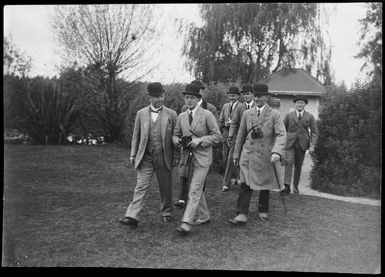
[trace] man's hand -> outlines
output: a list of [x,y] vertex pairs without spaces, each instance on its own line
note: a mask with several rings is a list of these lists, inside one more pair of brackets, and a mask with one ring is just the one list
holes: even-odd
[[175,167],[179,165],[180,160],[178,159],[173,159],[172,166],[173,167]]
[[200,138],[193,138],[191,142],[188,144],[190,145],[194,148],[196,148],[200,144],[202,143],[202,139]]
[[239,159],[234,158],[233,161],[234,165],[238,167],[239,165]]
[[131,165],[135,166],[135,157],[130,157],[130,161]]
[[279,161],[281,157],[279,157],[281,156],[275,153],[274,152],[271,156],[271,162],[273,163]]

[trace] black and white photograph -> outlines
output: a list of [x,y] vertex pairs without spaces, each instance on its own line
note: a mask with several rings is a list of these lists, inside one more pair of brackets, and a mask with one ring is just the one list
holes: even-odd
[[381,274],[382,120],[382,2],[317,2],[139,3],[15,4],[3,5],[3,125],[4,136],[2,262],[3,268],[97,268],[181,271],[187,270],[241,272]]

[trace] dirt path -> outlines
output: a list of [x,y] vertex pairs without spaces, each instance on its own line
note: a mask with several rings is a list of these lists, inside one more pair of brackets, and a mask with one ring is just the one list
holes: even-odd
[[327,198],[355,203],[365,204],[375,206],[381,206],[381,200],[372,199],[357,197],[345,197],[316,191],[310,188],[310,171],[312,167],[312,163],[310,155],[306,153],[300,181],[299,188],[300,194],[309,195]]

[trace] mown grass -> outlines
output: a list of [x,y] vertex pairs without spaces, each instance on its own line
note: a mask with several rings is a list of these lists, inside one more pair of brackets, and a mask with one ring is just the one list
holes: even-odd
[[[368,273],[378,272],[380,264],[380,212],[381,208],[303,195],[291,195],[286,198],[288,212],[285,216],[278,193],[272,192],[270,203],[270,222],[262,223],[255,219],[258,193],[253,194],[251,206],[250,221],[244,228],[233,228],[226,220],[232,216],[237,197],[237,188],[227,193],[221,193],[221,176],[214,172],[209,173],[206,194],[213,218],[210,224],[195,227],[190,237],[180,238],[174,232],[182,215],[182,210],[174,209],[174,220],[168,224],[161,221],[159,194],[155,178],[147,193],[145,206],[141,215],[143,219],[135,231],[117,223],[117,219],[123,216],[133,194],[136,178],[135,169],[127,166],[129,153],[128,149],[117,146],[51,146],[5,145],[3,232],[3,266],[40,267],[110,267],[235,270],[329,272]],[[177,172],[173,171],[173,194],[175,200],[178,192]]]

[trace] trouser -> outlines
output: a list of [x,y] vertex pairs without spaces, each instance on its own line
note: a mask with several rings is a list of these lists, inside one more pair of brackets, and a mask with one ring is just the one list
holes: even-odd
[[[243,214],[247,215],[249,211],[249,207],[252,194],[253,190],[245,183],[241,183],[237,202],[236,207],[236,213],[239,214]],[[269,206],[270,190],[261,190],[259,191],[258,212],[261,213],[267,213],[268,211]]]
[[286,156],[287,164],[285,165],[285,169],[284,184],[290,186],[292,178],[293,168],[294,166],[294,177],[293,184],[294,188],[298,188],[301,172],[302,167],[306,151],[306,150],[301,149],[298,140],[297,140],[292,147],[286,150]]
[[143,207],[145,195],[146,191],[152,180],[153,174],[155,170],[159,186],[161,202],[160,209],[163,216],[170,216],[172,213],[172,177],[171,170],[167,168],[164,158],[163,152],[162,152],[155,155],[145,154],[141,163],[137,170],[137,183],[134,192],[133,200],[127,209],[125,216],[127,217],[131,217],[139,221],[139,214]]
[[[189,177],[187,177],[181,176],[180,178],[179,197],[178,199],[181,200],[187,201],[189,188],[189,184],[191,180],[193,168],[192,165],[192,163],[190,163],[188,167],[189,175]],[[205,191],[206,184],[206,180],[205,180],[203,188],[203,191]]]
[[226,167],[224,176],[223,181],[223,186],[230,187],[230,183],[232,178],[233,178],[240,174],[237,172],[237,168],[234,164],[233,161],[233,155],[235,146],[233,143],[233,145],[229,147],[226,141],[223,144],[223,149],[224,147],[223,153],[227,155],[223,157],[226,162]]
[[208,209],[206,200],[205,195],[203,190],[206,178],[209,171],[209,167],[203,167],[198,164],[194,157],[192,160],[193,171],[190,184],[187,204],[185,208],[183,216],[181,221],[186,223],[193,224],[194,220],[197,215],[202,219],[210,218],[210,214]]

